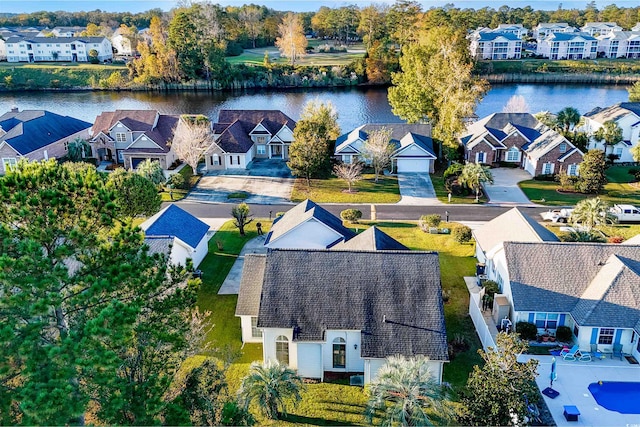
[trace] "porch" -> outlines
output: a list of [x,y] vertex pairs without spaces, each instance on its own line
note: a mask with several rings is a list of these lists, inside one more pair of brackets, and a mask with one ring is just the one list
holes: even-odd
[[268,159],[277,159],[288,160],[289,156],[289,146],[283,143],[272,143],[267,146],[269,147],[268,154],[269,154]]

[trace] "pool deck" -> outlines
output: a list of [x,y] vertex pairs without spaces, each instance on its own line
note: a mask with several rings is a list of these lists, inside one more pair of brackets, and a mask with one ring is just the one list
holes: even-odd
[[[598,405],[588,388],[589,384],[600,381],[613,381],[640,382],[640,365],[633,365],[625,360],[613,359],[594,360],[590,362],[570,361],[565,361],[560,357],[556,357],[556,366],[557,378],[553,384],[553,389],[559,392],[559,396],[554,399],[543,396],[548,407],[555,421],[558,426],[631,426],[640,427],[640,414],[623,414],[608,410]],[[533,358],[539,361],[537,382],[539,389],[543,390],[549,386],[549,376],[551,368],[552,356],[523,355],[518,360],[525,361]],[[568,422],[563,415],[563,405],[575,405],[581,413],[577,422]]]

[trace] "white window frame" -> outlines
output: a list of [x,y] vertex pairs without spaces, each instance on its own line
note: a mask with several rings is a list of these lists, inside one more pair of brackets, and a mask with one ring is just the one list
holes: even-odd
[[616,147],[614,150],[614,155],[617,155],[619,159],[620,157],[621,159],[623,152],[623,148],[621,147]]
[[483,165],[486,161],[486,153],[484,152],[477,152],[476,155],[476,163],[483,163]]
[[260,155],[266,155],[266,146],[261,144],[260,144],[256,146],[256,153]]
[[543,163],[542,168],[542,172],[540,172],[544,175],[548,175],[553,174],[554,166],[554,164],[552,163]]
[[613,344],[615,333],[615,329],[613,328],[599,328],[598,335],[598,339],[597,343],[601,345],[609,345]]
[[[346,353],[346,341],[343,337],[338,337],[333,340],[332,345],[332,367],[335,369],[346,369],[347,356]],[[344,365],[336,365],[336,356],[340,356],[338,355],[342,354],[344,358]]]
[[256,136],[256,142],[259,143],[263,144],[267,142],[267,137],[265,136]]
[[126,142],[127,140],[126,133],[122,132],[116,132],[115,137],[116,142]]
[[565,143],[561,143],[559,146],[559,152],[561,153],[565,153],[567,150],[567,144]]
[[[508,150],[505,157],[505,161],[508,162],[516,162],[520,161],[521,156],[520,155],[520,150],[515,147],[512,147],[512,148]],[[512,156],[515,155],[515,158]]]
[[567,170],[567,175],[572,176],[578,176],[578,171],[579,165],[575,164],[569,164]]
[[258,318],[257,316],[252,316],[251,319],[251,334],[252,338],[262,338],[262,332],[261,330],[257,328],[257,324]]
[[[283,335],[279,335],[275,340],[275,350],[276,358],[279,362],[289,366],[290,352],[289,341],[287,337]],[[284,359],[286,355],[286,360]]]
[[[534,323],[538,329],[546,329],[553,330],[557,329],[559,321],[559,317],[560,317],[558,313],[547,313],[535,312]],[[540,324],[537,322],[543,322]],[[555,326],[552,324],[555,323]]]
[[17,159],[15,158],[2,158],[2,162],[4,167],[5,173],[10,170],[13,170],[17,165]]

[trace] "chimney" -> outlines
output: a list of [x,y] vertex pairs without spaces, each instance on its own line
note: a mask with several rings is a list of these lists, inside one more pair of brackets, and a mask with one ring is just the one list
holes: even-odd
[[11,109],[11,112],[15,113],[19,112],[19,108],[17,106],[13,106]]

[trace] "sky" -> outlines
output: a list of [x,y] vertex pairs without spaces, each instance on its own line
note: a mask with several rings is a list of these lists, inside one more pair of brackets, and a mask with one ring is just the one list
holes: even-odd
[[[112,12],[140,12],[155,8],[168,10],[176,6],[177,1],[165,0],[105,0],[99,1],[71,0],[0,0],[0,13],[27,13],[45,10],[50,11],[83,11],[99,9]],[[448,3],[453,3],[456,7],[465,8],[481,8],[487,6],[497,8],[502,5],[507,5],[514,8],[518,7],[531,6],[536,9],[549,10],[556,10],[561,3],[564,9],[578,8],[583,9],[589,1],[534,0],[525,1],[493,0],[448,0],[419,0],[425,9],[441,6]],[[277,10],[308,11],[315,11],[321,6],[338,7],[351,4],[366,5],[374,3],[383,3],[392,4],[394,0],[354,0],[350,1],[340,0],[223,0],[214,2],[225,6],[230,5],[238,6],[250,3],[261,4]],[[638,0],[596,0],[598,9],[612,3],[622,6],[633,7],[638,5]]]

